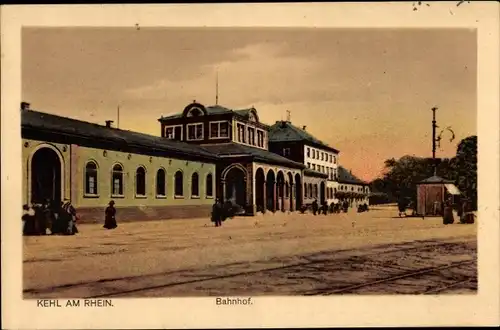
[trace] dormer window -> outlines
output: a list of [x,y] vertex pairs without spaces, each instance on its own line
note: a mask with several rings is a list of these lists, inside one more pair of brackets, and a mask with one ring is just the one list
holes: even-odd
[[252,112],[250,112],[248,118],[249,121],[252,122],[256,122],[257,120],[255,114]]
[[174,126],[167,126],[165,129],[165,137],[168,139],[176,140],[178,141],[182,141],[182,125],[176,125]]
[[290,148],[284,148],[283,151],[283,156],[286,157],[290,156]]
[[200,109],[196,107],[190,109],[188,113],[187,112],[187,117],[196,117],[203,116],[203,111]]
[[248,144],[253,145],[255,145],[255,129],[251,127],[248,127]]
[[188,135],[188,140],[203,140],[203,123],[197,123],[195,124],[189,124],[187,125]]

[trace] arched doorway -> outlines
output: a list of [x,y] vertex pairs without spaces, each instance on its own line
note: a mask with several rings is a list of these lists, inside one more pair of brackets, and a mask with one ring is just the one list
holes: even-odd
[[300,174],[297,173],[295,176],[295,207],[296,205],[295,209],[299,211],[302,205],[302,197],[303,199],[302,191],[302,187],[301,178]]
[[264,197],[266,187],[264,186],[265,182],[265,176],[264,172],[262,168],[258,168],[256,172],[255,179],[256,204],[257,210],[259,212],[265,212],[265,208]]
[[226,173],[225,178],[225,194],[224,199],[229,200],[233,203],[238,205],[244,208],[246,205],[246,183],[246,174],[241,168],[237,167],[233,167]]
[[276,181],[277,187],[277,209],[282,210],[280,211],[285,211],[284,207],[285,185],[285,179],[284,175],[282,171],[279,171],[277,175]]
[[320,184],[319,199],[319,200],[322,206],[325,201],[326,201],[325,193],[326,193],[325,183],[323,180]]
[[266,177],[266,199],[267,209],[273,212],[275,212],[275,205],[276,200],[275,191],[275,183],[276,179],[273,170],[269,170]]
[[31,160],[31,202],[37,203],[41,203],[48,199],[56,202],[60,202],[62,197],[61,178],[61,162],[57,153],[52,149],[48,147],[44,147],[37,150],[34,154]]

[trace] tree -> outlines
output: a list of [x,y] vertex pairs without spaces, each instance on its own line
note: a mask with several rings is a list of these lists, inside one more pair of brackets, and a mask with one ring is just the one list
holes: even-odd
[[454,179],[458,187],[467,197],[471,198],[474,209],[477,207],[477,136],[470,136],[460,141],[457,147],[457,152],[456,156],[453,160],[453,167],[455,176]]

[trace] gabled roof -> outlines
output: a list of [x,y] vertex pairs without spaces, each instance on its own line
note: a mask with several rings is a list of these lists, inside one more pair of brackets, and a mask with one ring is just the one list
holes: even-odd
[[241,156],[245,156],[252,157],[256,161],[261,161],[273,164],[286,166],[294,168],[299,168],[301,169],[305,167],[302,163],[295,162],[289,159],[267,150],[245,145],[240,144],[232,142],[214,145],[206,145],[203,147],[212,152],[220,157]]
[[432,176],[428,178],[421,181],[419,184],[437,184],[441,183],[442,184],[449,183],[453,183],[453,181],[452,180],[448,180],[438,176]]
[[217,157],[202,147],[197,145],[187,143],[141,133],[104,126],[97,124],[41,112],[32,110],[21,110],[21,123],[22,129],[33,129],[39,131],[56,133],[68,135],[75,137],[81,137],[101,142],[106,142],[115,145],[119,148],[133,147],[145,149],[153,151],[167,152],[172,154],[190,156],[196,156],[208,159],[214,161]]
[[338,177],[337,175],[339,184],[340,183],[353,184],[361,184],[365,185],[368,183],[358,178],[349,171],[343,167],[342,166],[338,166],[338,173],[337,171]]
[[269,134],[269,142],[291,142],[302,141],[318,147],[322,148],[338,153],[339,151],[320,140],[316,138],[312,135],[306,131],[295,126],[288,121],[278,121],[270,127]]

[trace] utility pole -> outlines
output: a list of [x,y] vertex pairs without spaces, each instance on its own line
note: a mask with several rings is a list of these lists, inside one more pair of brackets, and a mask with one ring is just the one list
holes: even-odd
[[288,110],[286,110],[287,114],[287,121],[290,122],[291,122],[291,112]]
[[432,155],[434,170],[434,175],[437,175],[437,165],[435,156],[436,152],[436,127],[437,129],[436,120],[436,111],[438,108],[436,107],[434,107],[431,109],[433,113],[432,128]]

